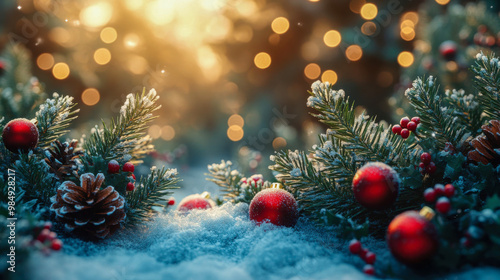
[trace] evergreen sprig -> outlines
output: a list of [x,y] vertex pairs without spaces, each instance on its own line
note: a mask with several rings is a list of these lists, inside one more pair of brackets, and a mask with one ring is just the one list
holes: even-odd
[[466,128],[459,122],[454,114],[455,108],[450,108],[446,107],[443,101],[443,97],[439,95],[439,86],[431,75],[428,79],[417,78],[413,83],[413,87],[407,90],[405,94],[411,104],[419,115],[426,117],[421,117],[421,128],[418,130],[421,137],[434,138],[438,148],[444,148],[446,143],[450,143],[455,147],[460,147],[467,132]]
[[140,181],[136,185],[136,189],[126,195],[127,209],[127,220],[129,224],[134,224],[140,221],[150,218],[154,212],[152,206],[164,207],[167,200],[167,196],[171,194],[169,190],[179,188],[175,186],[180,180],[177,177],[178,174],[176,169],[168,169],[164,167],[161,169],[152,168],[151,173],[146,178],[142,177]]
[[142,94],[129,94],[124,104],[121,109],[119,117],[112,120],[108,126],[104,121],[102,128],[95,127],[92,132],[88,140],[83,144],[87,154],[83,157],[86,162],[93,162],[92,157],[98,156],[104,160],[118,159],[119,161],[129,154],[133,161],[137,161],[153,150],[153,146],[151,143],[151,138],[145,134],[149,122],[156,118],[152,113],[162,106],[155,104],[159,97],[153,89],[146,94],[144,89]]
[[498,58],[493,55],[487,56],[480,52],[476,57],[476,62],[472,69],[475,75],[474,80],[475,85],[479,93],[478,98],[484,113],[487,117],[486,121],[493,120],[500,120],[500,62]]
[[209,173],[205,174],[207,176],[211,176],[206,180],[213,182],[219,186],[226,200],[234,201],[238,197],[241,195],[241,191],[239,187],[239,183],[244,176],[237,170],[232,170],[232,161],[226,161],[222,160],[220,164],[213,164],[208,166]]
[[77,118],[78,109],[73,108],[77,105],[73,102],[73,98],[68,96],[61,96],[55,92],[53,95],[53,99],[47,99],[44,103],[40,105],[39,109],[36,113],[37,126],[39,133],[39,142],[38,146],[43,149],[49,147],[51,143],[69,131],[67,129],[73,120]]

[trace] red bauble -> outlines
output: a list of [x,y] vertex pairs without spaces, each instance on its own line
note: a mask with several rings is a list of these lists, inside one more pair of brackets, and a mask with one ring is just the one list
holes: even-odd
[[0,76],[4,76],[3,75],[6,71],[5,65],[1,60],[0,63]]
[[35,148],[38,142],[39,134],[38,130],[35,124],[26,119],[19,118],[10,121],[6,125],[3,131],[2,137],[6,148],[12,152],[17,154],[20,149],[24,153]]
[[383,163],[376,162],[374,163],[369,163],[365,165],[357,171],[353,179],[352,190],[357,201],[366,208],[374,210],[382,210],[391,207],[397,198],[399,186],[400,183],[398,174],[389,166]]
[[128,162],[124,164],[122,170],[125,172],[134,172],[135,168],[133,164],[129,162]]
[[119,163],[115,160],[111,160],[110,162],[109,160],[108,167],[108,173],[111,174],[118,173],[120,169]]
[[250,219],[259,223],[267,221],[279,226],[293,227],[297,222],[299,216],[297,203],[294,197],[288,192],[282,189],[276,188],[268,188],[257,193],[250,203],[249,212]]
[[179,203],[178,208],[179,211],[186,212],[195,209],[208,209],[212,208],[216,206],[214,201],[210,199],[208,193],[204,193],[202,194],[196,194],[190,195],[186,197]]
[[440,54],[442,55],[445,60],[453,60],[456,58],[457,52],[457,44],[453,41],[449,41],[451,40],[443,42],[440,46],[439,49]]
[[416,211],[407,211],[395,217],[389,225],[387,233],[387,242],[391,252],[396,259],[401,262],[408,265],[419,265],[429,260],[434,255],[438,248],[438,234],[434,224],[431,223],[430,220],[434,214],[430,208],[425,207],[420,213]]

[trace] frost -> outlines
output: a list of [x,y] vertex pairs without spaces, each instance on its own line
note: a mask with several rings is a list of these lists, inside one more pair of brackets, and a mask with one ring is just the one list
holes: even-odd
[[298,177],[302,175],[302,171],[298,168],[293,168],[290,173],[291,176],[294,177]]

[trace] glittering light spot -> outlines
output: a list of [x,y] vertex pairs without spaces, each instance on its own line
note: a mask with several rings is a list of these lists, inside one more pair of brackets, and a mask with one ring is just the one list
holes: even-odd
[[20,10],[21,10],[22,7],[21,6],[17,6],[17,9]]
[[397,59],[399,64],[403,67],[408,67],[412,65],[414,61],[414,57],[412,53],[407,51],[404,51],[399,54]]
[[277,137],[273,140],[272,145],[275,150],[279,150],[285,147],[286,147],[287,143],[286,139],[285,139],[282,137]]
[[227,123],[228,123],[228,126],[232,126],[234,125],[242,127],[244,126],[244,121],[243,117],[237,114],[234,114],[230,116]]
[[364,0],[351,0],[349,6],[350,10],[354,13],[359,14],[361,10],[362,6],[367,2]]
[[366,22],[362,25],[361,29],[362,33],[369,36],[374,34],[376,32],[377,28],[375,23],[371,22]]
[[319,65],[315,63],[310,63],[305,67],[304,72],[305,76],[309,79],[316,79],[320,76],[321,72],[321,69]]
[[238,141],[242,139],[244,135],[244,132],[241,126],[233,125],[228,128],[227,133],[228,138],[232,141]]
[[44,53],[37,57],[37,64],[39,68],[43,70],[47,70],[51,69],[54,64],[54,56],[53,58],[52,54],[47,53]]
[[87,7],[83,9],[80,13],[80,19],[82,23],[86,26],[91,27],[100,27],[105,25],[111,20],[113,13],[113,8],[111,4],[107,2],[100,2],[93,5]]
[[271,64],[271,57],[268,53],[264,52],[259,52],[254,58],[254,62],[257,67],[261,69],[265,69],[269,67]]
[[112,27],[107,27],[101,30],[100,37],[103,42],[109,44],[113,43],[117,38],[117,31]]
[[278,34],[283,34],[287,32],[289,28],[289,22],[287,18],[283,17],[279,17],[275,19],[274,19],[271,25],[273,31]]
[[110,62],[111,58],[111,54],[109,50],[105,48],[100,48],[94,52],[94,59],[96,63],[100,65],[104,65]]
[[94,88],[87,88],[82,94],[82,101],[85,105],[90,106],[92,106],[98,103],[100,99],[100,94],[98,90]]
[[360,13],[363,19],[367,20],[371,20],[375,18],[377,16],[378,12],[377,6],[371,3],[368,3],[363,5],[360,11]]
[[403,29],[402,27],[400,34],[402,39],[406,41],[410,41],[414,39],[416,34],[415,33],[414,29],[410,27],[404,27]]
[[321,0],[309,0],[309,2],[319,2]]
[[325,70],[321,76],[322,83],[323,82],[328,82],[333,85],[334,84],[337,82],[338,78],[337,74],[335,71],[331,70]]
[[160,126],[156,125],[151,125],[148,130],[148,134],[149,134],[151,138],[156,139],[160,138],[160,137],[162,133]]
[[69,66],[65,63],[61,62],[56,64],[55,65],[52,70],[53,76],[57,79],[61,80],[65,79],[69,76],[70,72]]
[[401,108],[397,108],[396,110],[396,114],[400,116],[402,116],[404,114],[404,110]]
[[449,3],[451,1],[449,0],[436,0],[437,3],[441,5],[445,5]]
[[131,55],[126,61],[127,67],[131,73],[138,75],[144,74],[147,71],[148,63],[146,59],[140,56],[136,55]]
[[401,21],[409,20],[416,24],[418,23],[419,19],[418,13],[414,12],[408,12],[402,15],[404,16],[401,17]]
[[132,49],[138,46],[140,39],[138,35],[134,33],[128,33],[124,38],[124,43],[126,48]]
[[446,67],[448,71],[453,72],[457,71],[458,70],[458,66],[456,62],[454,61],[450,61],[446,63]]
[[170,141],[170,140],[174,139],[176,132],[175,134],[175,130],[172,126],[166,125],[161,128],[161,138],[166,141]]
[[415,23],[411,20],[409,19],[405,19],[407,20],[403,20],[401,23],[401,29],[406,28],[404,27],[409,27],[413,28],[415,27]]
[[347,48],[345,53],[346,53],[347,58],[352,61],[356,61],[360,60],[363,54],[361,47],[357,45],[352,45]]
[[329,47],[335,47],[339,45],[341,41],[341,35],[338,31],[334,30],[329,30],[331,31],[326,32],[323,38],[324,43]]

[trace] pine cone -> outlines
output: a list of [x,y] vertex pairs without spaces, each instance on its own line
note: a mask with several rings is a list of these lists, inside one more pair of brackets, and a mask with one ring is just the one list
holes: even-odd
[[473,150],[469,151],[467,155],[469,161],[476,163],[481,163],[486,164],[491,163],[495,166],[500,165],[500,121],[496,120],[492,120],[489,125],[483,125],[482,127],[483,135],[478,136],[469,143],[473,148]]
[[124,208],[125,200],[112,186],[100,189],[105,177],[101,172],[95,177],[92,173],[87,173],[80,176],[81,183],[81,187],[70,181],[63,182],[57,191],[57,194],[51,198],[52,205],[50,209],[55,212],[57,220],[64,223],[67,230],[77,230],[80,232],[89,234],[96,237],[103,238],[120,227],[120,223],[124,220],[126,216]]
[[50,172],[55,174],[60,180],[62,180],[73,174],[78,178],[78,169],[76,159],[83,155],[83,151],[75,151],[75,150],[79,141],[73,140],[70,143],[66,142],[62,143],[57,140],[51,144],[51,148],[46,150],[46,156],[45,161],[50,167]]

